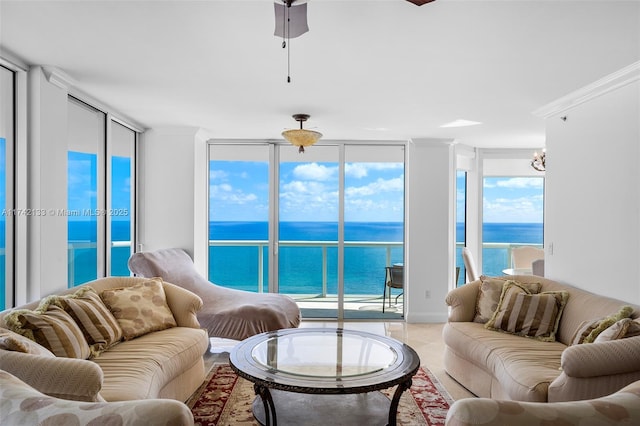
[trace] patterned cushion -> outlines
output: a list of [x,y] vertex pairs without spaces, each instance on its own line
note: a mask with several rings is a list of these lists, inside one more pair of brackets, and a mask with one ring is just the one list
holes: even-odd
[[11,351],[23,352],[24,353],[43,356],[54,357],[56,356],[44,347],[29,339],[8,329],[0,328],[0,349]]
[[532,338],[544,341],[555,341],[555,337],[561,315],[569,295],[567,291],[547,292],[536,294],[529,294],[527,290],[514,283],[506,283],[497,309],[492,318],[485,324],[486,328]]
[[101,295],[103,301],[113,314],[122,328],[124,340],[129,340],[147,333],[177,326],[176,322],[171,311],[166,302],[162,279],[155,278],[127,287],[104,290]]
[[74,320],[82,331],[90,347],[91,351],[93,357],[98,356],[101,352],[120,341],[123,335],[122,330],[118,322],[93,288],[87,286],[68,296],[59,296],[54,299],[53,303],[62,307]]
[[594,342],[598,335],[621,319],[628,318],[633,312],[633,308],[630,306],[622,306],[620,310],[616,313],[609,316],[601,320],[598,324],[584,339],[583,343],[590,343]]
[[640,335],[640,321],[635,321],[629,318],[625,318],[618,321],[598,335],[594,341],[596,343],[638,336]]
[[16,310],[5,316],[5,322],[11,330],[28,338],[43,346],[59,357],[87,359],[90,355],[90,350],[81,330],[71,317],[61,307],[49,304],[50,299],[45,299],[34,311],[23,309]]
[[[479,323],[485,323],[490,320],[497,308],[499,303],[503,288],[506,282],[517,282],[503,278],[498,278],[488,277],[484,275],[480,277],[481,281],[476,306],[476,314],[473,321]],[[529,293],[534,294],[539,292],[541,288],[541,283],[517,283],[522,287],[526,289]]]
[[588,320],[582,322],[579,326],[571,340],[571,345],[582,344],[587,336],[595,329],[603,318],[596,319]]

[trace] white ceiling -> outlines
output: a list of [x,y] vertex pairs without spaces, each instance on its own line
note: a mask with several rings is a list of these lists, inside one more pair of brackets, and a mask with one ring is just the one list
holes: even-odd
[[[544,122],[531,111],[640,59],[640,1],[535,0],[523,1],[441,0],[419,7],[402,0],[311,0],[308,4],[309,32],[291,42],[291,83],[287,83],[287,56],[279,38],[274,37],[273,0],[75,1],[0,1],[0,46],[4,52],[28,64],[53,66],[70,76],[78,89],[146,127],[191,126],[202,128],[215,138],[281,139],[280,131],[297,125],[291,117],[295,112],[312,114],[306,126],[323,132],[326,139],[375,139],[456,138],[460,143],[482,147],[539,147],[544,145]],[[438,126],[459,119],[478,121],[483,125],[459,128],[442,128]]]

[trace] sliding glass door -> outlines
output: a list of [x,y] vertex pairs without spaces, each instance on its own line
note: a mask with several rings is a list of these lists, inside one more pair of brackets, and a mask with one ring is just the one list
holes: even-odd
[[[404,146],[360,145],[347,145],[345,149],[344,190],[344,282],[345,307],[344,317],[348,319],[373,318],[402,318],[404,309],[404,293],[402,288],[393,288],[386,285],[387,278],[386,267],[404,265]],[[383,313],[380,298],[387,294]]]
[[278,274],[279,292],[292,295],[299,301],[303,310],[303,316],[317,318],[338,318],[339,296],[341,291],[338,287],[339,195],[339,146],[314,146],[301,155],[294,146],[284,145],[279,147],[278,247]]
[[222,286],[256,292],[268,291],[268,280],[269,205],[270,154],[268,144],[234,145],[214,144],[209,147],[209,244],[208,252],[209,270],[209,280]]
[[[386,266],[404,265],[404,145],[374,145],[318,144],[299,155],[296,147],[276,143],[233,143],[211,143],[209,149],[209,279],[216,284],[251,291],[270,291],[289,295],[297,301],[305,318],[340,319],[403,318],[403,288],[389,289],[385,284]],[[390,297],[383,313],[383,295],[390,291]]]

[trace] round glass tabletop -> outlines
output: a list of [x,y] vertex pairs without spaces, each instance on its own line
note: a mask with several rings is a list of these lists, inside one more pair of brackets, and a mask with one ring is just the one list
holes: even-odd
[[386,388],[402,382],[413,376],[419,367],[420,360],[416,352],[410,347],[392,338],[354,330],[346,330],[339,328],[297,328],[279,330],[260,334],[244,340],[234,347],[230,355],[230,364],[239,375],[253,382],[269,388],[308,393],[352,393],[367,392]]
[[398,352],[386,342],[374,337],[358,334],[321,330],[311,330],[304,333],[290,334],[281,336],[277,335],[268,336],[264,341],[259,342],[253,347],[251,354],[254,361],[263,367],[275,373],[286,373],[300,376],[330,378],[342,378],[369,374],[380,371],[394,364],[398,358]]

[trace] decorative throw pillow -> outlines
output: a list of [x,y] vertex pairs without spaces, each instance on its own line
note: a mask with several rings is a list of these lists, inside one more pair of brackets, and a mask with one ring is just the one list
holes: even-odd
[[511,283],[506,283],[498,308],[490,320],[485,324],[485,328],[509,333],[521,336],[534,338],[543,341],[554,341],[560,318],[569,295],[566,291],[543,292],[538,294],[530,294],[520,287]]
[[43,346],[58,357],[86,359],[90,357],[90,350],[81,330],[70,316],[60,307],[53,305],[49,305],[46,298],[34,311],[23,309],[16,310],[5,316],[5,322],[11,330],[28,338]]
[[584,338],[583,343],[590,343],[594,342],[598,335],[618,321],[622,319],[630,317],[634,309],[630,306],[623,306],[618,312],[607,317],[601,320],[595,328]]
[[480,277],[481,281],[476,306],[476,314],[473,321],[479,323],[485,323],[491,319],[498,306],[505,282],[514,282],[532,294],[540,292],[541,287],[541,283],[520,283],[515,281],[502,278],[496,278],[484,276]]
[[42,356],[55,357],[53,353],[44,347],[29,339],[8,329],[0,328],[0,349],[9,351],[13,351]]
[[90,347],[93,358],[98,356],[101,352],[119,342],[123,336],[122,330],[118,322],[111,312],[105,305],[96,291],[89,286],[85,286],[73,294],[68,296],[56,296],[51,303],[61,306],[74,320],[82,331]]
[[120,325],[123,332],[124,340],[129,340],[151,332],[177,326],[176,322],[170,309],[167,304],[161,278],[153,278],[129,287],[117,288],[104,290],[101,295],[102,299]]
[[640,323],[629,318],[625,318],[618,321],[598,335],[594,341],[596,343],[621,339],[640,335]]
[[602,317],[597,319],[587,320],[582,322],[579,326],[571,340],[571,345],[582,344],[587,336],[594,330],[603,319]]

